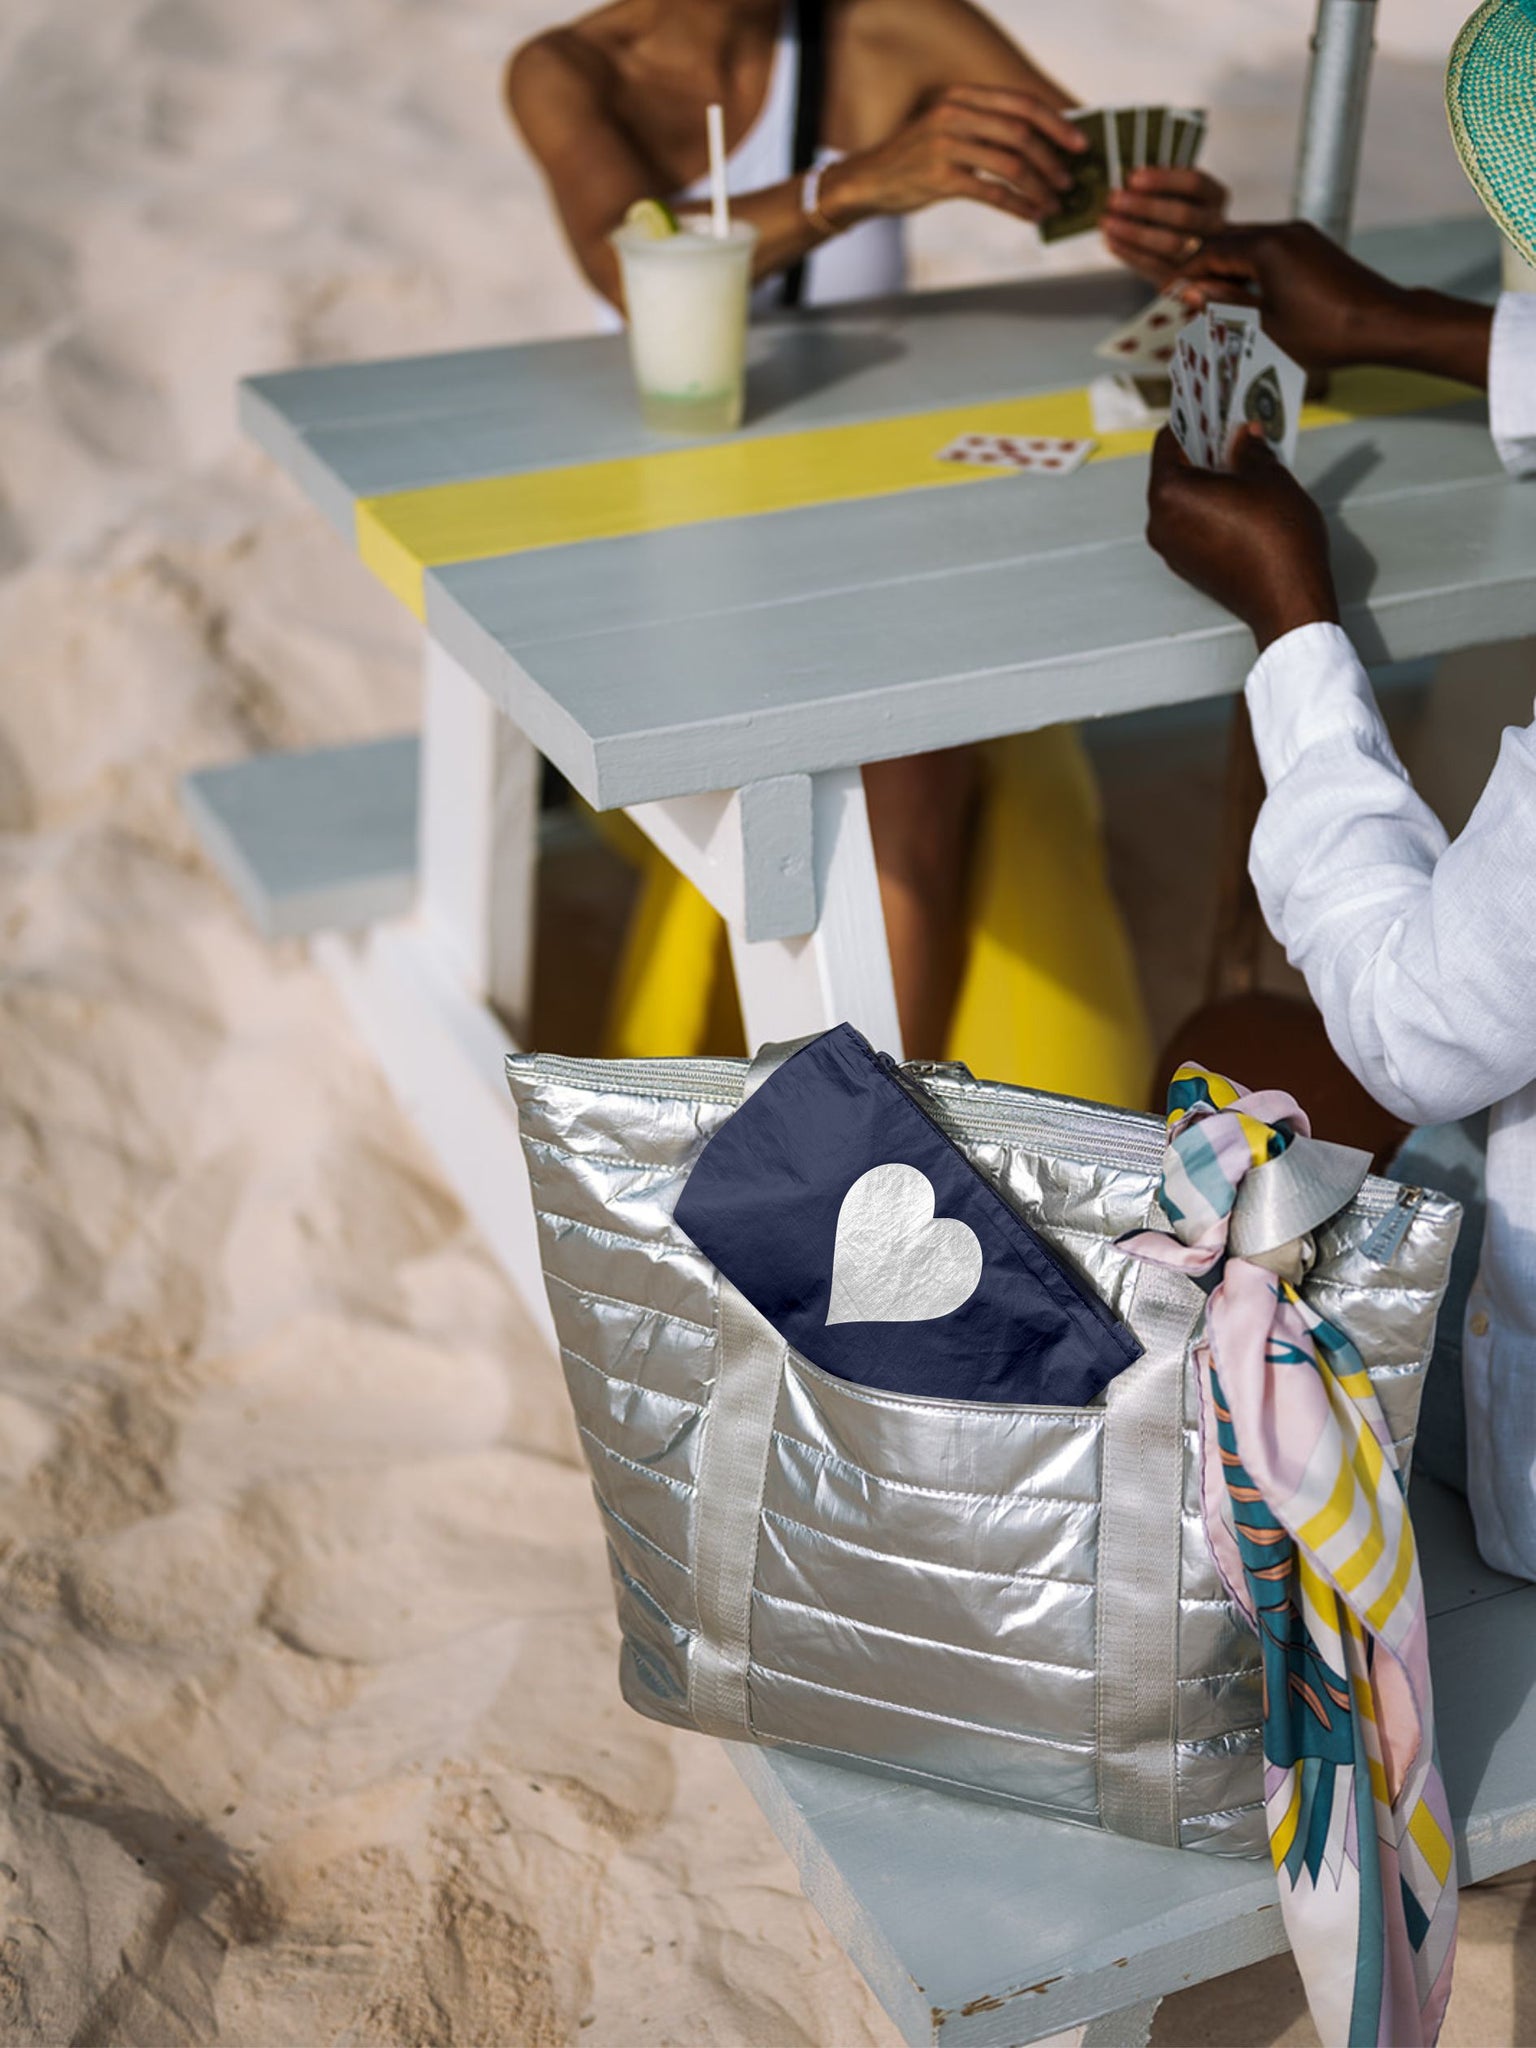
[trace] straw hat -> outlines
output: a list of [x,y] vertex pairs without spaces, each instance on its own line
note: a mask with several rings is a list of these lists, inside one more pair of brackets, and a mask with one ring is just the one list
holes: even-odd
[[1536,0],[1485,0],[1462,29],[1451,54],[1446,86],[1447,105],[1454,142],[1470,180],[1503,233],[1528,262],[1536,263]]

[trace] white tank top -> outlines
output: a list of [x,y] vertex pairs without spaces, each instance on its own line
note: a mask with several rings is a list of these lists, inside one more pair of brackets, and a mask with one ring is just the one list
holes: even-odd
[[[899,292],[906,287],[904,223],[897,216],[876,216],[821,244],[811,252],[806,262],[803,303],[825,304]],[[793,5],[784,10],[765,100],[757,119],[727,160],[727,185],[732,197],[780,183],[792,174],[794,126],[799,79],[799,47]],[[768,311],[782,304],[782,273],[763,279],[753,291],[753,311]],[[606,300],[598,300],[598,324],[607,331],[617,331],[623,324]],[[709,183],[705,175],[674,196],[681,201],[708,199]],[[817,151],[817,163],[830,164],[844,153],[823,148]]]

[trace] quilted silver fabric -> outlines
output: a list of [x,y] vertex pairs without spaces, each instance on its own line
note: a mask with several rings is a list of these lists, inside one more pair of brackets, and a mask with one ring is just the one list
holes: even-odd
[[[879,1393],[833,1378],[791,1353],[779,1395],[760,1524],[751,1612],[749,1698],[754,1737],[1007,1801],[1048,1816],[1099,1827],[1096,1618],[1103,1408],[998,1407]],[[688,1660],[697,1625],[691,1577],[698,1456],[716,1372],[717,1274],[673,1224],[673,1206],[699,1149],[741,1099],[745,1061],[595,1062],[541,1055],[509,1059],[564,1369],[606,1533],[623,1637],[621,1680],[629,1704],[661,1721],[688,1727]],[[1163,1136],[1160,1120],[975,1081],[962,1069],[914,1067],[935,1112],[973,1162],[1134,1327],[1137,1265],[1114,1248],[1120,1234],[1151,1222]],[[1231,1855],[1263,1852],[1257,1645],[1222,1591],[1201,1530],[1194,1375],[1185,1372],[1184,1495],[1177,1611],[1176,1808],[1182,1845]],[[1365,1243],[1403,1191],[1375,1178],[1320,1234],[1306,1293],[1362,1350],[1405,1464],[1460,1210],[1443,1195],[1410,1196],[1408,1228],[1383,1263]]]

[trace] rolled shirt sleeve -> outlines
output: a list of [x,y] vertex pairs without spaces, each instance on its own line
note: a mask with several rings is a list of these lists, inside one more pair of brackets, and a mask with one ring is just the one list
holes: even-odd
[[1340,627],[1314,624],[1274,642],[1249,676],[1248,701],[1268,791],[1251,846],[1251,869],[1266,919],[1307,981],[1339,1056],[1375,1098],[1412,1124],[1447,1121],[1504,1098],[1536,1076],[1536,945],[1536,738],[1530,729],[1506,732],[1497,765],[1468,825],[1454,844],[1414,788],[1394,751],[1357,655]]

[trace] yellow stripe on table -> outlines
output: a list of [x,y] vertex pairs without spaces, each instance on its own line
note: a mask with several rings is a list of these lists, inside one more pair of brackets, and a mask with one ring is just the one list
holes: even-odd
[[[358,500],[356,540],[363,561],[419,616],[424,612],[423,575],[429,567],[930,488],[992,482],[1011,473],[937,461],[937,451],[961,433],[972,430],[1023,436],[1084,437],[1094,434],[1087,390],[1080,388],[1020,398],[976,401],[940,410],[760,437],[741,437],[617,459],[444,484]],[[1338,375],[1328,404],[1305,408],[1302,429],[1342,424],[1352,419],[1429,409],[1475,396],[1467,387],[1414,373],[1373,370]],[[1145,453],[1153,433],[1140,429],[1099,435],[1092,462]]]

